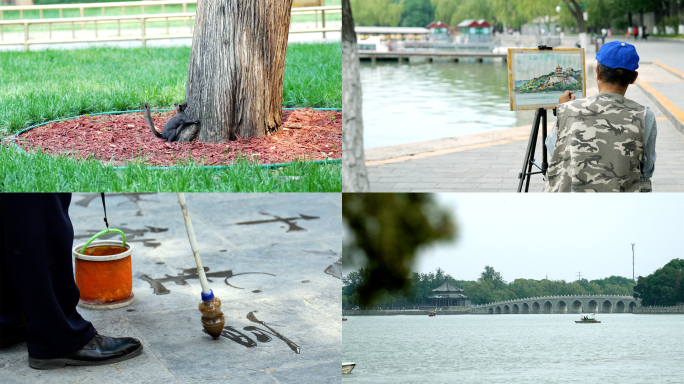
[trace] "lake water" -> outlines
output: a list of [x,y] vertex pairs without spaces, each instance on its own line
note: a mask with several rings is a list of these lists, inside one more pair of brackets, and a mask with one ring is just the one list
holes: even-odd
[[429,317],[425,316],[350,316],[343,324],[343,361],[357,363],[352,373],[343,376],[342,384],[363,383],[594,383],[684,383],[684,315],[670,315],[596,314],[602,324],[575,324],[580,315],[536,315],[462,315]]
[[508,89],[508,71],[506,62],[474,62],[413,64],[392,62],[361,62],[360,69],[363,93],[364,147],[369,148],[422,141],[469,134],[480,133],[532,124],[534,111],[510,112]]

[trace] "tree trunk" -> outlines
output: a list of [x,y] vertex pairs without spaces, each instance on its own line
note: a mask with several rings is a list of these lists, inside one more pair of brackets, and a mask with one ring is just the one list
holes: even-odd
[[342,171],[343,183],[343,192],[366,192],[370,190],[365,163],[363,143],[362,94],[359,67],[359,60],[356,35],[354,29],[354,23],[349,0],[342,0],[342,41],[343,105],[342,119],[343,125],[343,167]]
[[189,118],[200,121],[199,127],[196,125],[181,132],[179,139],[188,142],[196,137],[203,142],[217,142],[235,139],[235,134],[243,138],[258,137],[276,132],[282,126],[282,102],[283,82],[292,0],[198,0],[186,89],[185,100],[188,104],[186,111]]

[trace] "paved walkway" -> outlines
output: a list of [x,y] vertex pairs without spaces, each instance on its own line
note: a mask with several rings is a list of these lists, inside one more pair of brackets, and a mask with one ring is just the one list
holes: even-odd
[[[372,192],[516,192],[518,184],[518,175],[521,170],[531,126],[474,135],[461,136],[425,142],[366,150],[369,180]],[[654,192],[684,192],[684,111],[684,73],[678,69],[683,64],[676,64],[677,68],[667,65],[672,64],[670,59],[667,64],[642,64],[640,68],[639,84],[628,89],[627,97],[650,108],[657,118],[658,132],[656,147],[657,158],[655,171],[652,181]],[[543,181],[541,175],[534,175],[530,187],[530,192],[543,190]],[[588,96],[598,91],[595,84],[588,83]],[[671,48],[680,47],[680,43],[663,43]],[[540,141],[535,152],[540,160],[541,145]],[[549,112],[549,125],[556,121]],[[666,56],[661,55],[655,58],[661,59]],[[684,48],[681,57],[684,62]]]
[[[132,336],[140,339],[144,346],[143,354],[130,360],[110,365],[91,367],[71,367],[46,371],[32,370],[27,363],[26,343],[0,351],[0,383],[186,383],[190,382],[227,383],[339,383],[341,379],[341,200],[341,194],[304,195],[300,194],[186,194],[187,203],[199,245],[203,263],[210,275],[210,286],[222,301],[226,324],[246,336],[233,342],[228,336],[215,340],[203,333],[198,308],[201,288],[196,277],[191,276],[196,270],[176,195],[111,194],[107,198],[107,210],[110,226],[124,230],[132,246],[134,304],[127,307],[106,311],[77,309],[102,334],[115,337]],[[99,194],[74,195],[70,211],[75,233],[75,243],[80,244],[104,227]],[[265,326],[249,321],[246,317],[249,312],[276,332],[301,348],[299,354],[274,334],[258,337],[244,327],[255,326],[269,332]],[[158,291],[169,290],[167,294],[156,295],[151,280]],[[257,347],[247,348],[248,338]]]

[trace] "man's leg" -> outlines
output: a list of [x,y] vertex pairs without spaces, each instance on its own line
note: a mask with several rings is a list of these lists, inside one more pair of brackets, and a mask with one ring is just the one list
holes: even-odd
[[[29,356],[40,359],[54,358],[79,350],[93,338],[94,329],[90,322],[84,320],[76,310],[79,297],[79,290],[74,281],[71,251],[73,240],[73,229],[68,213],[71,194],[0,194],[0,267],[2,271],[2,309],[0,313],[0,324],[10,326],[16,323],[18,310],[24,313],[28,322],[27,337]],[[4,301],[9,296],[13,296],[15,300]]]

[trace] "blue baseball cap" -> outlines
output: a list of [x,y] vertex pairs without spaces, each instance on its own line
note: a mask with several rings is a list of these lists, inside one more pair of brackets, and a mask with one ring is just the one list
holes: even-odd
[[603,45],[600,49],[596,56],[596,60],[600,62],[603,65],[612,69],[620,68],[627,69],[634,72],[638,67],[639,57],[634,46],[628,43],[617,41],[613,41]]

